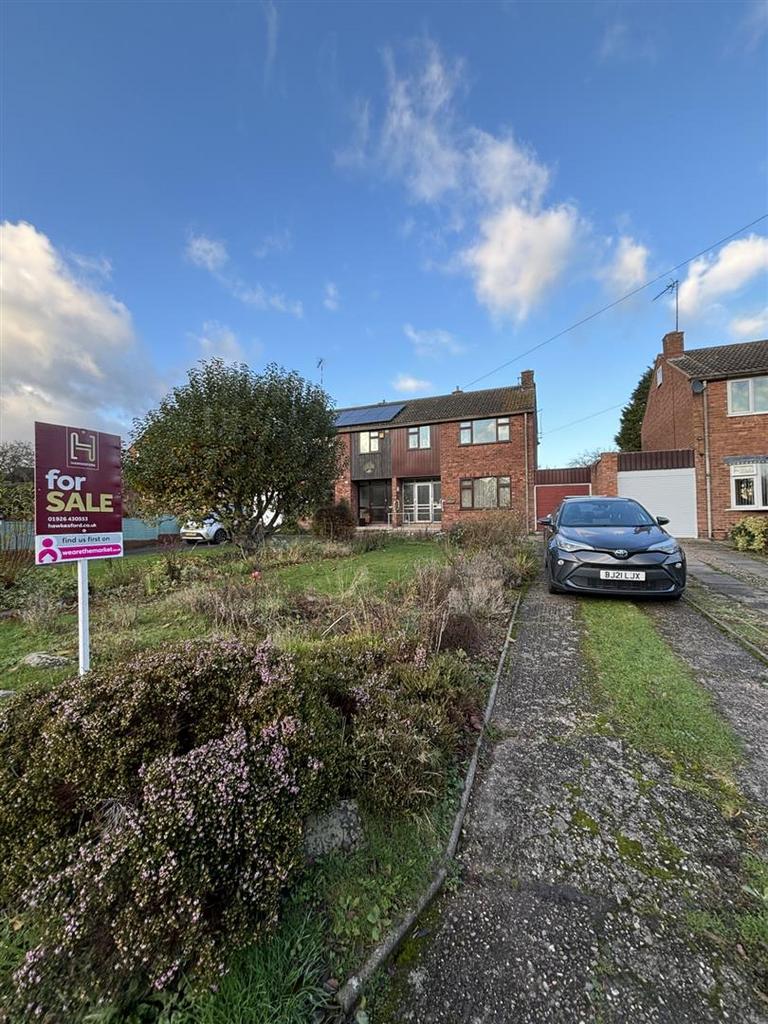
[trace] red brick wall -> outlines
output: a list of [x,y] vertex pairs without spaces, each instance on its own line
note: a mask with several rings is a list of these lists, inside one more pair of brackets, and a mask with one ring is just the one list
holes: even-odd
[[[642,428],[642,450],[662,450],[692,448],[694,443],[692,407],[693,399],[689,379],[678,369],[668,362],[666,356],[660,354],[656,360]],[[661,385],[656,386],[656,372],[661,365],[663,377]]]
[[342,449],[342,461],[341,472],[334,485],[334,498],[336,502],[344,500],[349,503],[356,518],[357,516],[357,492],[351,480],[350,472],[351,450],[351,434],[342,432],[339,436]]
[[592,467],[592,494],[604,496],[618,496],[617,480],[618,466],[618,453],[612,453],[603,453],[600,458]]
[[707,515],[704,447],[704,402],[706,398],[708,408],[711,481],[712,524],[714,536],[719,539],[726,539],[732,526],[746,515],[768,516],[768,512],[752,512],[748,510],[731,510],[730,465],[723,460],[728,456],[768,455],[768,415],[729,416],[727,409],[727,381],[710,381],[703,395],[695,396],[693,404],[693,417],[694,445],[696,453],[698,518],[700,536],[707,537]]
[[[460,479],[487,476],[509,476],[511,487],[511,506],[524,515],[526,510],[525,415],[510,415],[510,441],[492,444],[463,446],[459,444],[459,423],[440,424],[441,470],[443,509],[443,523],[446,528],[479,514],[479,510],[460,509]],[[528,454],[527,513],[529,528],[533,529],[534,511],[534,492],[536,461],[536,433],[535,414],[527,415],[528,427]]]

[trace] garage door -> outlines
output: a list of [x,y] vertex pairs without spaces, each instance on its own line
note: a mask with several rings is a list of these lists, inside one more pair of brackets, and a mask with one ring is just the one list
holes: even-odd
[[635,498],[653,515],[665,515],[671,520],[667,528],[674,536],[694,538],[698,536],[696,508],[696,488],[695,469],[691,468],[631,471],[618,473],[618,495]]
[[536,507],[536,515],[537,519],[551,514],[565,497],[577,495],[589,495],[592,491],[589,483],[572,483],[570,484],[539,484],[535,485]]

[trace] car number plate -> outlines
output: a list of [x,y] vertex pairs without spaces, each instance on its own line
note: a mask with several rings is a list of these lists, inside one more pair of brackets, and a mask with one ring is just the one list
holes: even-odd
[[600,578],[606,580],[635,581],[645,581],[646,575],[644,571],[616,570],[600,570]]

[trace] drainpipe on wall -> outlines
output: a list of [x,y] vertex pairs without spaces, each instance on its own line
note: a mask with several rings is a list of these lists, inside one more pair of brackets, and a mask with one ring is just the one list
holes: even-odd
[[704,441],[705,475],[706,506],[707,514],[707,534],[709,540],[713,538],[712,504],[711,481],[711,471],[709,437],[708,402],[708,390],[707,383],[705,380],[702,394],[704,418]]
[[531,527],[530,514],[529,474],[529,456],[528,433],[528,411],[524,412],[524,441],[525,463],[525,474],[526,526],[527,531],[530,532]]

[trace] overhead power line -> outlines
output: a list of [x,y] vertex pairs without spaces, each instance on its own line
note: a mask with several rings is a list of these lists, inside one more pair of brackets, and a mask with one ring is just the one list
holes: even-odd
[[599,411],[561,425],[542,432],[541,436],[545,436],[554,432],[559,431],[594,418],[622,407],[625,403],[620,403]]
[[484,374],[479,376],[464,386],[468,388],[504,369],[520,359],[542,348],[615,307],[684,267],[700,257],[706,254],[753,227],[768,217],[768,212],[703,249],[641,285],[628,292],[610,303],[591,313],[546,339],[529,348]]

